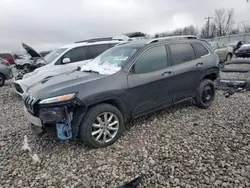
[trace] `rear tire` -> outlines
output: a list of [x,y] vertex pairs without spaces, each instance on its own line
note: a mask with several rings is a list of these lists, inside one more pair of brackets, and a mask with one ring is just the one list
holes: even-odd
[[5,79],[4,75],[0,74],[0,87],[2,87],[5,83]]
[[205,109],[211,106],[214,100],[215,96],[215,85],[213,81],[208,79],[203,79],[205,80],[202,80],[198,89],[197,94],[195,99],[195,103],[197,107]]
[[91,148],[100,148],[108,146],[114,143],[121,135],[124,130],[124,119],[122,114],[116,107],[109,104],[100,104],[90,108],[87,112],[80,126],[79,135],[80,139],[84,142],[85,145]]

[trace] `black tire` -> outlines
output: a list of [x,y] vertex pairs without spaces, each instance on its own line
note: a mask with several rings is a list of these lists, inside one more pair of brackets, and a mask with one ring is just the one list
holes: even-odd
[[203,79],[205,80],[202,80],[198,89],[197,94],[195,100],[195,104],[197,107],[205,109],[211,106],[214,100],[215,96],[215,85],[213,81],[208,79]]
[[[115,106],[108,104],[103,103],[105,104],[100,104],[92,107],[89,109],[84,117],[82,122],[80,126],[79,135],[80,138],[87,147],[92,148],[100,148],[108,146],[112,144],[120,137],[124,130],[124,119],[122,114]],[[119,125],[118,130],[116,134],[113,139],[108,142],[105,143],[96,141],[94,137],[92,135],[92,129],[93,129],[92,125],[96,120],[98,116],[106,112],[114,114],[117,118],[119,122]]]
[[226,61],[228,61],[232,59],[233,55],[230,53],[228,53],[226,57]]
[[5,83],[5,79],[4,75],[0,74],[0,87],[2,87]]

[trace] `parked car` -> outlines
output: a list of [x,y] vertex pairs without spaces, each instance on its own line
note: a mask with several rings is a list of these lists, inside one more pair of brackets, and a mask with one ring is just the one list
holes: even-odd
[[233,56],[233,48],[229,46],[225,45],[227,44],[216,42],[210,42],[210,44],[212,47],[216,52],[219,57],[221,63],[222,62],[223,62],[231,60]]
[[29,88],[23,98],[25,106],[25,113],[34,131],[38,134],[52,129],[58,133],[58,137],[63,140],[79,137],[88,147],[97,148],[108,146],[116,141],[121,135],[124,129],[124,123],[130,120],[177,103],[188,100],[194,100],[196,105],[201,108],[208,108],[213,102],[215,95],[215,91],[214,80],[216,80],[218,73],[219,58],[209,44],[201,40],[182,40],[154,39],[152,40],[135,42],[124,44],[120,44],[106,51],[93,60],[82,66],[80,71],[75,71],[70,73],[58,75],[51,78],[45,79]]
[[6,60],[2,58],[0,58],[0,87],[1,87],[5,84],[5,80],[11,79],[13,76],[12,72],[12,68],[10,67],[10,63]]
[[14,65],[15,64],[15,60],[14,56],[10,55],[12,54],[6,53],[0,53],[0,58],[7,60],[11,65]]
[[[30,46],[28,44],[22,43],[23,48],[25,49],[27,53],[31,56],[29,59],[25,59],[17,60],[16,63],[16,68],[19,69],[25,69],[30,70],[33,66],[33,68],[35,67],[39,67],[45,65],[46,65],[46,62],[41,54],[39,53]],[[38,65],[39,63],[39,66]]]
[[239,49],[235,51],[235,55],[236,57],[249,58],[250,56],[250,44],[245,44],[243,45],[239,48]]
[[83,65],[103,52],[108,49],[121,42],[113,39],[109,41],[100,41],[94,42],[90,41],[90,42],[86,41],[84,42],[71,44],[57,49],[53,51],[47,55],[43,58],[46,62],[48,64],[37,69],[30,73],[24,75],[20,81],[18,78],[14,81],[14,86],[15,90],[19,95],[23,95],[29,87],[45,79],[56,75],[75,70],[78,67]]
[[233,49],[234,54],[235,52],[235,51],[241,47],[245,42],[243,41],[232,41],[234,42],[230,42],[229,41],[228,46],[231,46]]

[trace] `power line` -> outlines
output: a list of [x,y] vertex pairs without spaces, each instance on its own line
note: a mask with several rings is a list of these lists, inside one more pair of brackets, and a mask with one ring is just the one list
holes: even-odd
[[210,19],[212,19],[212,17],[210,16],[204,18],[207,20],[207,27],[208,27],[207,32],[207,36],[209,39],[210,33],[209,34],[210,29]]

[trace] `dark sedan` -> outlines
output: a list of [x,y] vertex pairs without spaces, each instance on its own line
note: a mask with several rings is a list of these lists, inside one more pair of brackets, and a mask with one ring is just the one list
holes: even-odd
[[235,51],[235,55],[236,57],[249,58],[250,56],[250,44],[245,44],[243,45],[239,48],[239,49]]

